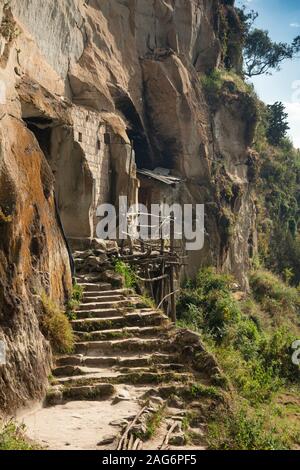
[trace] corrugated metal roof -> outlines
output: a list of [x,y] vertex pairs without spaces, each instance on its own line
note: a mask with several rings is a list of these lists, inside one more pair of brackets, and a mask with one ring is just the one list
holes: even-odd
[[168,175],[168,176],[160,174],[158,172],[145,169],[138,169],[137,172],[139,174],[153,179],[165,184],[170,185],[174,185],[178,184],[182,181],[180,178]]

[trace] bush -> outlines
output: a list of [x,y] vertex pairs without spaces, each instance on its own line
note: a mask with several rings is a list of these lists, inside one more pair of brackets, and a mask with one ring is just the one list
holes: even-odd
[[178,319],[187,323],[192,323],[194,327],[204,331],[210,334],[219,340],[223,338],[226,333],[226,327],[239,318],[240,312],[237,304],[230,294],[230,286],[233,280],[230,276],[218,273],[214,268],[203,268],[198,274],[194,289],[186,289],[180,294],[178,304]]
[[274,392],[278,391],[286,381],[295,382],[299,376],[299,371],[292,363],[291,358],[292,354],[291,345],[296,338],[290,332],[287,327],[278,327],[270,330],[265,327],[263,308],[270,308],[270,302],[274,302],[282,314],[288,310],[295,307],[299,294],[296,289],[289,287],[278,278],[270,273],[263,271],[253,273],[252,280],[256,302],[250,298],[247,302],[237,302],[231,293],[232,277],[218,273],[214,268],[207,268],[200,271],[194,284],[190,284],[189,288],[183,290],[179,298],[178,307],[179,325],[194,329],[202,333],[203,338],[217,358],[220,364],[240,394],[254,404],[269,400]]
[[282,377],[292,382],[297,382],[300,377],[300,372],[299,368],[293,364],[291,359],[293,351],[292,349],[292,345],[297,338],[286,326],[282,326],[274,331],[263,343],[261,348],[261,352],[265,365],[271,367],[275,375]]
[[288,440],[283,436],[278,436],[273,428],[268,426],[268,418],[262,413],[256,412],[251,416],[248,410],[243,407],[238,407],[238,409],[231,413],[225,413],[214,422],[209,425],[208,436],[208,441],[210,449],[217,450],[285,450],[289,448]]
[[208,96],[208,98],[212,98],[220,95],[221,91],[222,91],[223,81],[221,76],[221,72],[216,69],[212,71],[210,75],[203,75],[201,78],[202,85],[205,91]]
[[19,426],[12,421],[10,421],[6,423],[0,423],[0,451],[15,450],[37,450],[38,448],[37,446],[29,442],[29,441],[25,436],[25,426]]
[[116,261],[115,266],[115,270],[116,272],[124,277],[125,287],[128,288],[133,288],[135,287],[137,282],[135,273],[131,267],[127,264],[121,261]]
[[69,320],[76,320],[77,318],[76,311],[78,308],[83,298],[83,289],[81,285],[75,284],[73,287],[70,299],[68,300],[66,308],[66,314]]
[[300,221],[299,192],[300,170],[300,153],[292,147],[286,139],[282,141],[279,147],[271,147],[265,144],[267,123],[266,117],[262,117],[262,122],[259,126],[260,134],[256,138],[256,146],[260,153],[261,166],[259,183],[257,192],[259,197],[258,228],[259,253],[265,266],[273,272],[283,275],[286,269],[291,269],[293,273],[290,282],[296,286],[300,283],[300,242],[299,225]]
[[215,99],[222,94],[224,85],[227,84],[227,88],[229,87],[232,92],[246,93],[252,96],[255,96],[254,88],[243,80],[241,76],[232,71],[223,70],[215,69],[208,75],[203,75],[201,78],[202,85],[209,99]]
[[300,295],[299,290],[288,285],[277,276],[265,270],[258,270],[251,273],[250,279],[250,283],[255,300],[259,302],[263,310],[272,316],[277,315],[281,316],[282,320],[289,318],[293,319],[296,324],[298,324],[298,316],[300,313]]
[[74,345],[74,336],[71,324],[69,322],[67,317],[61,309],[43,292],[41,296],[42,312],[40,316],[40,322],[41,330],[44,335],[49,341],[54,351],[58,353],[68,353],[72,352]]

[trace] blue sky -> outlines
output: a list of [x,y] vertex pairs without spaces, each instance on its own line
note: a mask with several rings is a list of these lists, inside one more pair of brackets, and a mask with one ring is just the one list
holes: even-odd
[[[284,62],[280,72],[275,72],[270,76],[265,75],[260,77],[254,78],[253,82],[260,98],[267,103],[273,103],[276,101],[281,101],[285,104],[289,117],[289,122],[291,129],[289,133],[293,140],[296,147],[300,148],[300,59],[294,59],[296,60]],[[235,3],[238,5],[245,4],[260,14],[256,22],[256,26],[260,28],[268,30],[272,39],[278,41],[291,42],[296,36],[300,35],[300,0],[240,0]]]

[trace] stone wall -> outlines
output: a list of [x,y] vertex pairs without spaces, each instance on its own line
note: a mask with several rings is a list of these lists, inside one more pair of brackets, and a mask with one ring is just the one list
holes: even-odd
[[111,168],[110,161],[110,148],[108,144],[107,137],[108,133],[106,124],[98,113],[89,110],[82,107],[73,106],[72,115],[74,123],[74,139],[82,148],[94,181],[94,201],[95,207],[100,204],[110,202],[110,172]]

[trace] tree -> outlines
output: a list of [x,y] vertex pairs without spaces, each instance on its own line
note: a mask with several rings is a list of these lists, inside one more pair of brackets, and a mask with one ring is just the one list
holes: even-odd
[[245,6],[241,9],[238,9],[240,19],[244,32],[244,61],[245,65],[244,72],[245,76],[250,77],[266,74],[271,74],[271,70],[280,70],[280,66],[283,61],[286,60],[295,58],[300,51],[300,36],[298,36],[293,40],[291,44],[280,42],[279,43],[273,42],[269,35],[268,31],[262,30],[254,27],[254,24],[259,14],[252,10],[248,12]]
[[285,111],[285,105],[281,102],[276,102],[272,105],[267,105],[267,130],[266,132],[267,138],[270,144],[276,146],[280,145],[286,136],[288,130],[290,129],[287,121],[288,115]]
[[283,61],[288,59],[292,59],[297,55],[300,50],[300,35],[291,44],[279,42],[279,43],[273,42],[269,36],[268,31],[257,29],[253,29],[246,35],[244,48],[245,70],[245,75],[251,77],[265,74],[270,74],[271,70],[280,70],[280,66]]

